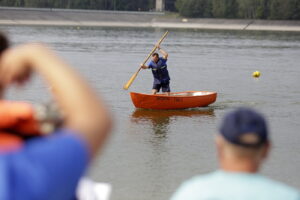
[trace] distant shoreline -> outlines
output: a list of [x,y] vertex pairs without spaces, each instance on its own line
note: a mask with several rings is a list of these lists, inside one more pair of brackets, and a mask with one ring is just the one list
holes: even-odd
[[0,7],[0,25],[12,25],[56,26],[76,26],[105,27],[130,27],[153,28],[203,29],[228,30],[248,30],[271,31],[287,31],[300,32],[300,21],[298,20],[293,21],[281,20],[258,20],[236,19],[218,19],[196,18],[184,18],[160,12],[141,12],[119,11],[80,10],[63,9],[31,8]]

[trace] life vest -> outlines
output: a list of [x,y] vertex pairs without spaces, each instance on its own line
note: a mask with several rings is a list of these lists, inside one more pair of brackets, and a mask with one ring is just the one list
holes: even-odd
[[41,135],[41,132],[39,130],[39,126],[37,121],[35,117],[35,112],[33,106],[30,104],[25,102],[21,102],[5,101],[1,100],[0,103],[0,131],[9,132],[14,133],[14,134],[26,137],[27,136],[34,136]]
[[[0,152],[12,150],[16,149],[16,147],[20,147],[24,140],[29,139],[35,137],[42,136],[51,132],[52,132],[61,125],[62,120],[52,114],[46,106],[33,106],[32,104],[24,102],[10,101],[0,100]],[[47,130],[45,129],[44,125],[46,125]],[[49,113],[53,115],[49,117]]]
[[1,100],[0,103],[0,152],[4,152],[11,151],[15,150],[22,146],[23,140],[30,137],[42,135],[39,130],[39,126],[37,122],[34,117],[34,110],[31,104],[23,102],[19,102],[5,101]]
[[168,73],[166,61],[165,61],[161,58],[160,57],[157,63],[156,63],[152,61],[150,63],[153,76],[155,80],[155,82],[158,82],[158,84],[165,83],[170,80],[169,73]]

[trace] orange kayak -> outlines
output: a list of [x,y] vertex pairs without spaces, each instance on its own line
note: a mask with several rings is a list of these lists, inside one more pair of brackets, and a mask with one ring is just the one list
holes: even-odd
[[217,97],[217,93],[215,92],[203,91],[187,91],[185,92],[181,92],[171,93],[169,96],[165,94],[158,94],[154,95],[150,94],[145,94],[132,92],[130,93],[132,101],[136,108],[153,109],[182,109],[207,106],[215,102]]

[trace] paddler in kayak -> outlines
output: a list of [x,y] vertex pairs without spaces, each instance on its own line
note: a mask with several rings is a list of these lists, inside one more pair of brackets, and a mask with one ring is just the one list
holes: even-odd
[[160,45],[156,45],[156,46],[159,51],[163,56],[159,58],[159,54],[155,52],[155,53],[152,54],[150,63],[147,65],[149,66],[143,65],[140,66],[144,69],[151,69],[153,74],[154,80],[152,91],[152,94],[155,94],[160,91],[161,87],[163,93],[168,93],[166,94],[170,95],[170,87],[169,85],[170,79],[167,67],[167,63],[168,53],[160,48]]

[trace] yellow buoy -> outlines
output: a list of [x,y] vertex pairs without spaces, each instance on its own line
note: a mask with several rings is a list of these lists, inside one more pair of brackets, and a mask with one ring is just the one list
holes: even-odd
[[260,77],[260,74],[262,74],[258,71],[256,71],[252,73],[252,76],[256,78]]

